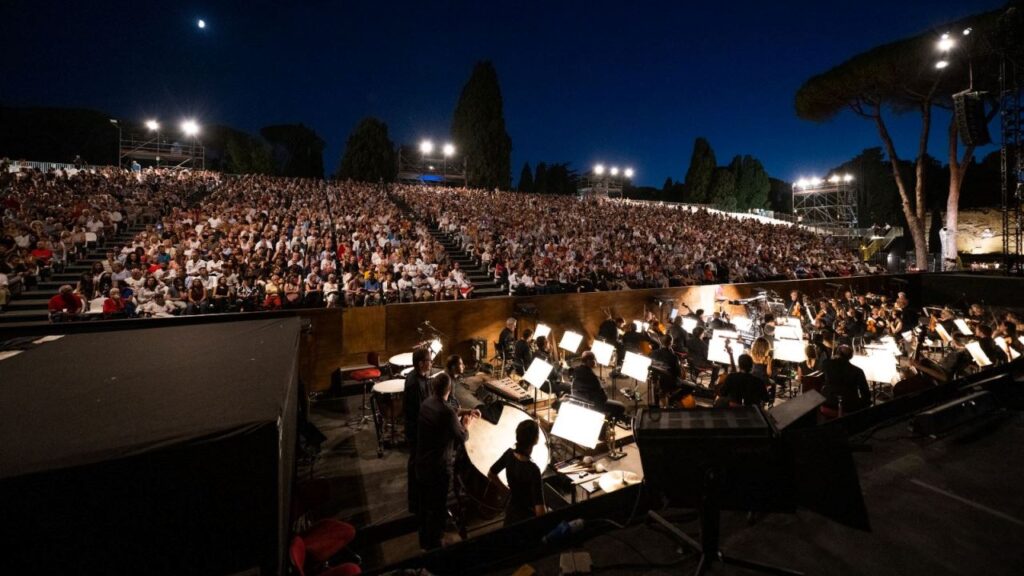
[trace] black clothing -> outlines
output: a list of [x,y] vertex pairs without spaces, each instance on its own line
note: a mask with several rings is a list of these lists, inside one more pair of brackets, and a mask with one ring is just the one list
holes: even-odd
[[721,398],[728,399],[729,403],[745,406],[762,405],[768,401],[768,394],[764,382],[751,374],[743,372],[733,372],[726,377],[719,394]]
[[515,334],[507,327],[500,332],[498,343],[498,350],[496,351],[499,356],[506,359],[512,353],[515,341],[516,341]]
[[826,398],[825,405],[833,409],[838,409],[840,396],[844,411],[848,413],[869,407],[871,398],[871,393],[863,370],[842,358],[836,358],[831,360],[824,366],[825,378],[823,393]]
[[519,521],[535,517],[535,506],[544,506],[542,479],[540,469],[531,461],[522,461],[518,459],[512,449],[508,449],[490,468],[489,472],[496,475],[505,470],[510,493],[505,512],[504,526],[508,526]]
[[455,443],[464,443],[469,434],[461,424],[454,410],[443,400],[432,395],[422,403],[419,412],[417,440],[415,448],[415,483],[417,487],[419,524],[419,540],[421,548],[428,549],[440,547],[447,516],[447,501],[452,473]]
[[403,405],[405,420],[405,435],[412,451],[415,452],[420,406],[423,401],[429,396],[429,379],[418,373],[415,369],[406,376],[404,387]]
[[518,340],[514,343],[513,356],[513,361],[515,364],[515,370],[520,376],[524,375],[532,362],[533,358],[533,353],[528,343],[524,340]]
[[652,368],[657,376],[658,383],[662,392],[669,392],[675,389],[678,385],[678,381],[681,376],[681,367],[678,356],[671,349],[663,348],[659,348],[651,353]]
[[688,338],[686,331],[680,326],[672,323],[668,328],[668,333],[672,338],[673,343],[672,346],[673,350],[680,352],[685,352]]
[[555,366],[549,374],[546,383],[540,388],[545,392],[557,395],[566,390],[561,381],[561,368],[555,364],[546,352],[538,350],[534,357],[545,361]]
[[600,381],[598,377],[591,368],[585,365],[581,365],[574,369],[572,389],[572,396],[591,403],[599,410],[603,409],[604,404],[608,401],[607,395],[603,389]]
[[611,319],[607,319],[600,324],[597,335],[597,338],[611,344],[615,344],[618,339],[618,329],[615,321]]
[[943,357],[939,365],[944,372],[949,375],[949,380],[957,378],[964,369],[971,364],[973,360],[969,353],[964,349],[956,349],[954,348]]
[[979,338],[978,342],[982,350],[992,363],[995,365],[1006,363],[1008,360],[1006,352],[996,344],[993,338],[989,337],[990,338]]
[[432,395],[421,404],[418,425],[418,440],[416,446],[416,477],[418,481],[441,478],[445,473],[450,475],[454,457],[455,442],[462,443],[468,438],[468,432],[461,424],[455,411],[444,401]]
[[638,352],[640,347],[640,342],[649,341],[649,338],[646,334],[635,331],[627,331],[623,337],[622,342],[626,351]]

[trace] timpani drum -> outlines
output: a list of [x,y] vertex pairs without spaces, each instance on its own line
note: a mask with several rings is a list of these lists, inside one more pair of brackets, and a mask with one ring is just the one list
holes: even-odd
[[385,433],[390,427],[389,443],[393,448],[396,444],[397,423],[403,413],[404,379],[393,379],[379,382],[373,385],[371,401],[378,444],[378,456],[382,458],[385,444]]
[[399,369],[413,366],[413,352],[407,352],[405,353],[397,354],[390,357],[389,364]]
[[[502,487],[489,486],[487,475],[490,468],[502,455],[506,450],[515,447],[515,431],[520,422],[531,419],[530,415],[521,408],[508,404],[504,404],[497,426],[484,419],[478,419],[471,424],[465,447],[468,464],[459,467],[459,479],[470,501],[469,506],[482,518],[492,518],[504,511],[505,502],[508,496],[506,472],[502,471],[499,475]],[[543,473],[550,463],[550,456],[545,433],[541,427],[538,442],[531,453],[531,459]]]

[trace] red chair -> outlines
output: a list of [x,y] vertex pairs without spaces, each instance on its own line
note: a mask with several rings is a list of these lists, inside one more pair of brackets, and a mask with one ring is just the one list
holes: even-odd
[[362,428],[371,417],[366,413],[369,408],[368,403],[368,393],[373,384],[380,378],[382,373],[380,369],[379,360],[379,356],[377,352],[368,352],[366,358],[366,363],[371,365],[371,368],[366,368],[353,371],[348,374],[348,378],[356,381],[363,385],[362,397],[362,401],[360,409],[360,417],[347,423],[351,427]]
[[[305,566],[307,561],[319,566],[325,565],[327,561],[344,550],[355,537],[356,531],[351,524],[331,519],[325,519],[317,522],[302,534],[294,536],[290,548],[290,557],[293,564],[301,576],[305,576]],[[362,571],[356,563],[346,563],[335,567],[330,567],[315,573],[319,575],[340,576],[358,574]]]
[[[291,562],[299,576],[306,576],[305,566],[307,555],[307,548],[303,539],[299,536],[295,536],[292,541],[290,546],[289,555]],[[318,576],[352,576],[361,574],[361,569],[358,564],[350,563],[345,563],[340,565],[327,568],[315,573]]]

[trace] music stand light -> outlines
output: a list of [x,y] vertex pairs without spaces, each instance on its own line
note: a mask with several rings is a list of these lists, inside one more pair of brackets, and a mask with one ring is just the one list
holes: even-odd
[[534,338],[546,337],[550,335],[551,331],[551,327],[543,323],[538,323],[535,330],[534,334]]
[[604,414],[570,401],[562,401],[556,419],[551,430],[551,434],[587,449],[592,449],[596,448],[605,419]]
[[698,321],[696,318],[690,317],[684,317],[682,322],[683,326],[683,329],[690,333],[697,327]]
[[981,367],[986,367],[992,365],[992,362],[981,348],[980,343],[976,341],[966,343],[966,348],[976,363]]
[[444,348],[440,340],[441,339],[433,339],[430,344],[429,347],[431,354],[432,359]]
[[573,331],[567,329],[563,334],[558,346],[562,349],[572,354],[576,353],[582,343],[583,337],[582,335]]
[[590,349],[594,354],[596,362],[601,366],[613,366],[616,351],[614,346],[601,340],[595,340]]

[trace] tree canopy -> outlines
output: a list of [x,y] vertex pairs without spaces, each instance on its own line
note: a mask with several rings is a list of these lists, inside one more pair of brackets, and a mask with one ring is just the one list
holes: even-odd
[[352,131],[346,142],[345,150],[340,163],[337,176],[342,179],[349,179],[366,182],[390,181],[394,179],[396,171],[396,161],[394,144],[389,138],[387,124],[376,118],[368,117],[361,120]]
[[686,201],[693,203],[703,203],[708,201],[708,193],[717,164],[714,152],[706,138],[698,137],[695,141],[690,163],[684,182],[685,187]]
[[521,192],[532,192],[534,188],[534,177],[529,162],[525,162],[522,168],[518,182],[517,190]]
[[302,177],[323,178],[324,173],[323,162],[323,151],[326,143],[311,129],[300,123],[268,126],[261,129],[260,134],[272,145],[274,161],[277,167],[276,171],[279,175],[291,177]]
[[489,60],[477,63],[461,94],[454,112],[451,131],[452,137],[466,158],[467,183],[474,187],[508,189],[510,185],[512,140],[507,133],[503,113],[503,101],[496,70]]

